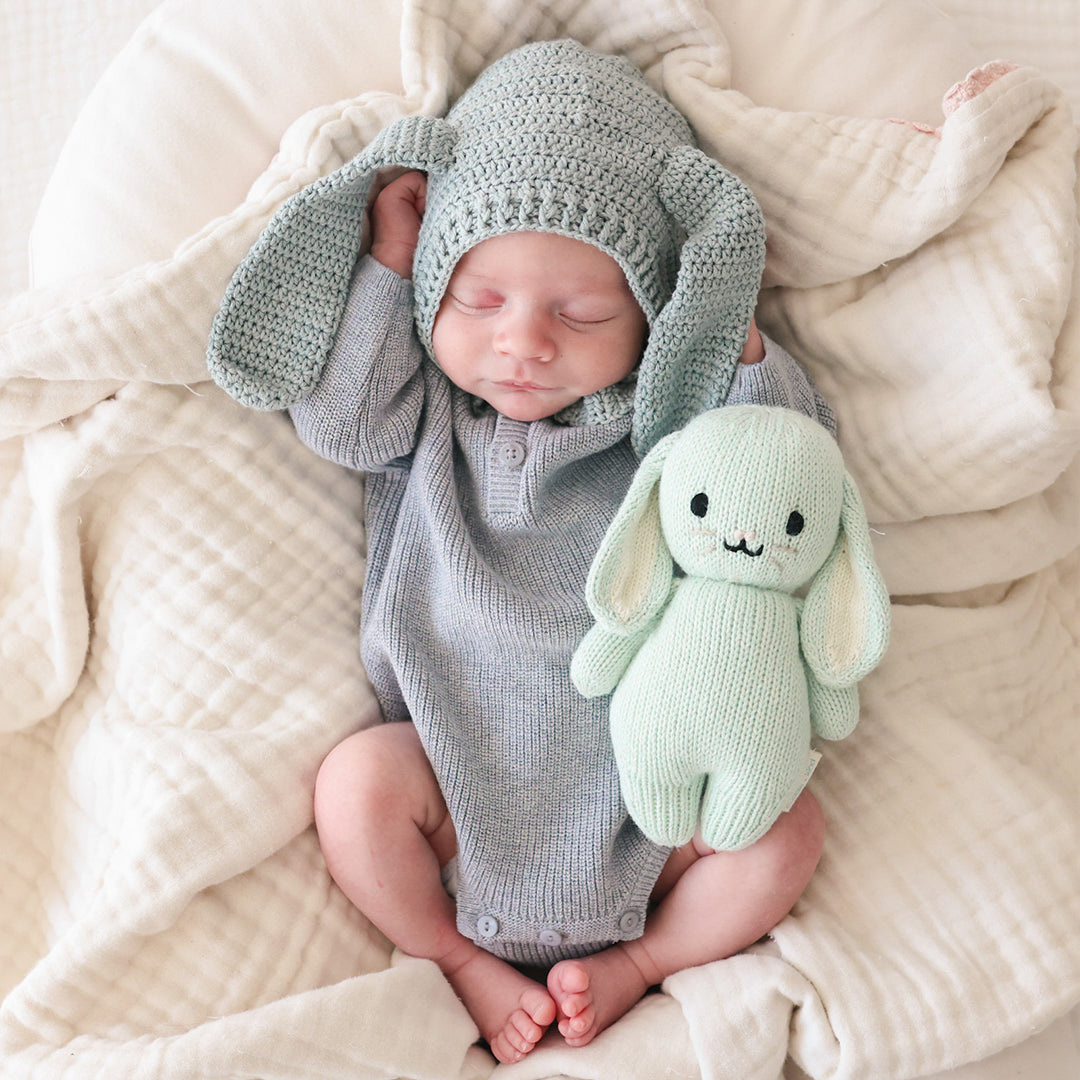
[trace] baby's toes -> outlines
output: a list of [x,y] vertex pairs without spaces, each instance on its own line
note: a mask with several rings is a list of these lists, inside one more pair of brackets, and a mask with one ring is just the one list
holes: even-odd
[[572,1046],[574,1039],[587,1035],[591,1032],[596,1020],[596,1011],[593,1004],[589,1003],[576,1012],[561,1019],[558,1026],[560,1032]]
[[536,993],[528,990],[520,999],[520,1007],[510,1015],[502,1031],[488,1042],[496,1059],[504,1063],[516,1063],[533,1050],[555,1018],[556,1010],[554,1002],[545,991],[538,989]]
[[531,987],[522,993],[519,1003],[523,1012],[539,1032],[534,1041],[538,1041],[544,1031],[555,1019],[557,1012],[556,1003],[548,992],[538,984],[535,988]]
[[542,1037],[545,1030],[532,1019],[525,1011],[518,1009],[508,1020],[506,1031],[508,1039],[517,1049],[527,1053],[531,1050]]
[[592,995],[583,993],[567,995],[559,1004],[561,1013],[564,1019],[574,1020],[591,1010],[593,1002]]
[[489,1041],[489,1046],[496,1059],[503,1063],[512,1064],[521,1060],[534,1049],[536,1044],[543,1035],[543,1031],[523,1012],[519,1010],[509,1018],[504,1029]]
[[584,964],[576,960],[568,960],[557,964],[549,974],[548,987],[557,1005],[560,1017],[564,1020],[572,1019],[590,1006],[593,998],[590,975]]
[[509,1064],[514,1064],[522,1060],[530,1050],[520,1049],[514,1045],[514,1041],[511,1037],[511,1032],[515,1038],[521,1039],[513,1029],[508,1029],[489,1039],[488,1044],[492,1054],[500,1063]]
[[554,966],[549,974],[548,986],[551,991],[559,995],[560,999],[569,996],[588,993],[591,985],[591,980],[588,969],[580,960],[566,960]]

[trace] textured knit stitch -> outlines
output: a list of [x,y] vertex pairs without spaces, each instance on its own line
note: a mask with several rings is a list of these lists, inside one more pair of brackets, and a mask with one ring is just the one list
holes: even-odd
[[[362,656],[387,719],[414,721],[440,782],[457,832],[459,852],[458,924],[461,931],[505,959],[544,964],[640,934],[648,897],[667,850],[647,841],[626,815],[608,733],[608,699],[585,700],[569,681],[570,656],[591,623],[583,586],[595,550],[637,466],[627,413],[607,423],[575,427],[544,420],[528,424],[507,419],[455,388],[423,354],[409,324],[410,285],[368,257],[359,269],[337,341],[318,387],[291,410],[300,436],[319,453],[349,466],[368,470],[366,516],[369,538],[362,638]],[[770,342],[764,363],[740,367],[732,392],[747,397],[754,386],[802,384],[802,399],[814,397],[792,360]]]
[[572,40],[528,44],[490,65],[444,118],[408,117],[388,127],[354,161],[285,202],[238,270],[218,314],[207,352],[213,378],[234,397],[256,408],[282,408],[303,397],[317,381],[338,321],[361,240],[360,226],[370,186],[378,169],[396,164],[428,173],[427,204],[414,259],[417,331],[429,354],[432,324],[454,265],[463,253],[487,237],[523,230],[553,232],[592,243],[618,262],[651,327],[647,346],[634,379],[590,395],[560,418],[570,424],[599,422],[622,413],[633,399],[632,442],[639,455],[699,412],[724,403],[752,316],[764,263],[764,226],[755,198],[737,178],[695,147],[687,122],[626,58],[595,54]]
[[[646,835],[660,845],[688,843],[699,825],[704,842],[715,849],[740,849],[761,838],[809,778],[812,733],[831,739],[847,736],[858,721],[857,682],[879,662],[888,641],[889,598],[873,558],[863,507],[835,442],[821,426],[792,410],[745,405],[707,412],[658,444],[643,462],[590,570],[586,594],[597,622],[576,653],[571,671],[576,685],[589,696],[611,693],[611,734],[627,807]],[[793,594],[810,583],[805,605]]]

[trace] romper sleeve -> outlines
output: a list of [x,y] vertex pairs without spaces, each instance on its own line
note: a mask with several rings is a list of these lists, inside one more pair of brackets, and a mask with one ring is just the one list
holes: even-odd
[[725,404],[756,404],[783,407],[799,411],[815,419],[835,435],[836,431],[835,417],[827,402],[818,392],[804,370],[784,348],[762,333],[765,350],[765,358],[757,364],[737,364]]
[[307,397],[288,408],[300,440],[322,457],[348,467],[369,471],[378,470],[413,451],[424,401],[423,352],[414,330],[412,284],[367,255],[357,262],[338,332],[318,383]]

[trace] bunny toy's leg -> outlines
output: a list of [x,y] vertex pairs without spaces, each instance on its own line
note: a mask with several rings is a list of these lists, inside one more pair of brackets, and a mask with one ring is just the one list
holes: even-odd
[[734,851],[747,847],[767,833],[783,807],[778,799],[766,789],[765,785],[747,777],[734,777],[729,773],[710,775],[702,801],[700,828],[703,841],[713,850]]
[[631,816],[645,835],[658,845],[676,847],[686,843],[694,836],[705,782],[705,776],[696,776],[681,784],[668,777],[650,776],[641,771],[629,775],[620,771],[624,801]]

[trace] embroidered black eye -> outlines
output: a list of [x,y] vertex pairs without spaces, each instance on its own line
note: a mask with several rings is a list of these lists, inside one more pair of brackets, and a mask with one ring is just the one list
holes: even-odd
[[709,502],[708,496],[704,492],[694,495],[689,506],[693,514],[702,519],[707,513]]
[[792,511],[787,522],[786,529],[788,536],[798,536],[803,530],[805,523],[803,516],[797,511]]

